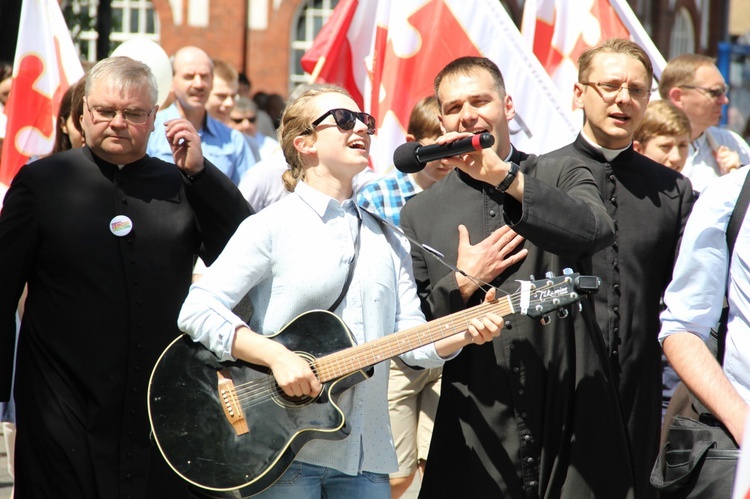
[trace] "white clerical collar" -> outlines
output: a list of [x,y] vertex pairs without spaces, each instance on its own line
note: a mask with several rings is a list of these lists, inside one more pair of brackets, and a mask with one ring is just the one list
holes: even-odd
[[593,147],[600,151],[608,161],[612,161],[615,158],[622,152],[626,150],[630,145],[624,148],[620,149],[611,149],[605,148],[599,145],[586,135],[585,132],[581,131],[581,134],[586,141]]

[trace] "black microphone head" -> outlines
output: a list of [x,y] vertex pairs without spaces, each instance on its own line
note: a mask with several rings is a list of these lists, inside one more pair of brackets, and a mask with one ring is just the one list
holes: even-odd
[[393,155],[394,166],[400,171],[404,173],[415,173],[424,169],[425,165],[418,160],[416,152],[420,145],[418,142],[407,142],[397,147]]
[[479,142],[482,148],[488,148],[494,145],[495,140],[493,136],[489,133],[484,133],[480,134]]

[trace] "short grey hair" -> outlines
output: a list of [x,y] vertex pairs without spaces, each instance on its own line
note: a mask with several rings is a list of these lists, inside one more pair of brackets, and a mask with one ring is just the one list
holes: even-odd
[[147,91],[152,106],[157,105],[158,95],[158,87],[156,79],[148,65],[125,56],[115,56],[101,60],[91,69],[86,78],[85,95],[88,96],[92,88],[97,84],[101,82],[121,90],[138,91]]
[[258,110],[258,106],[253,100],[246,96],[240,95],[236,101],[234,110],[243,113],[251,112],[257,114]]

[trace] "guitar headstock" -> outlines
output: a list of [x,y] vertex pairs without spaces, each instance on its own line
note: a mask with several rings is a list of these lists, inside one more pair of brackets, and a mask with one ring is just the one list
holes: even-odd
[[560,310],[561,317],[567,316],[567,310],[563,310],[564,307],[577,303],[583,295],[594,294],[598,291],[602,281],[599,277],[582,275],[575,273],[570,269],[565,269],[562,276],[555,276],[551,272],[547,273],[545,279],[533,280],[522,283],[520,294],[520,312],[534,318],[542,318],[551,311]]

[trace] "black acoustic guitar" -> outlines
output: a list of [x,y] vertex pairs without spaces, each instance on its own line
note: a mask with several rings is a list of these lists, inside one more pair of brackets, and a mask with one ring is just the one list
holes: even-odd
[[523,282],[518,292],[358,346],[346,326],[334,313],[318,310],[301,314],[271,338],[308,360],[323,385],[323,391],[316,397],[288,397],[278,386],[268,368],[242,362],[220,362],[214,354],[185,334],[180,336],[163,352],[152,373],[149,386],[148,407],[153,435],[165,459],[177,473],[194,486],[197,495],[216,498],[242,498],[256,494],[273,484],[288,467],[304,444],[313,439],[344,439],[349,433],[345,415],[336,403],[344,391],[368,378],[373,365],[422,346],[467,330],[470,320],[490,312],[503,316],[519,313],[544,320],[546,315],[555,310],[563,317],[567,315],[566,306],[576,303],[583,294],[596,293],[601,282],[598,277],[578,275],[568,271],[567,275]]

